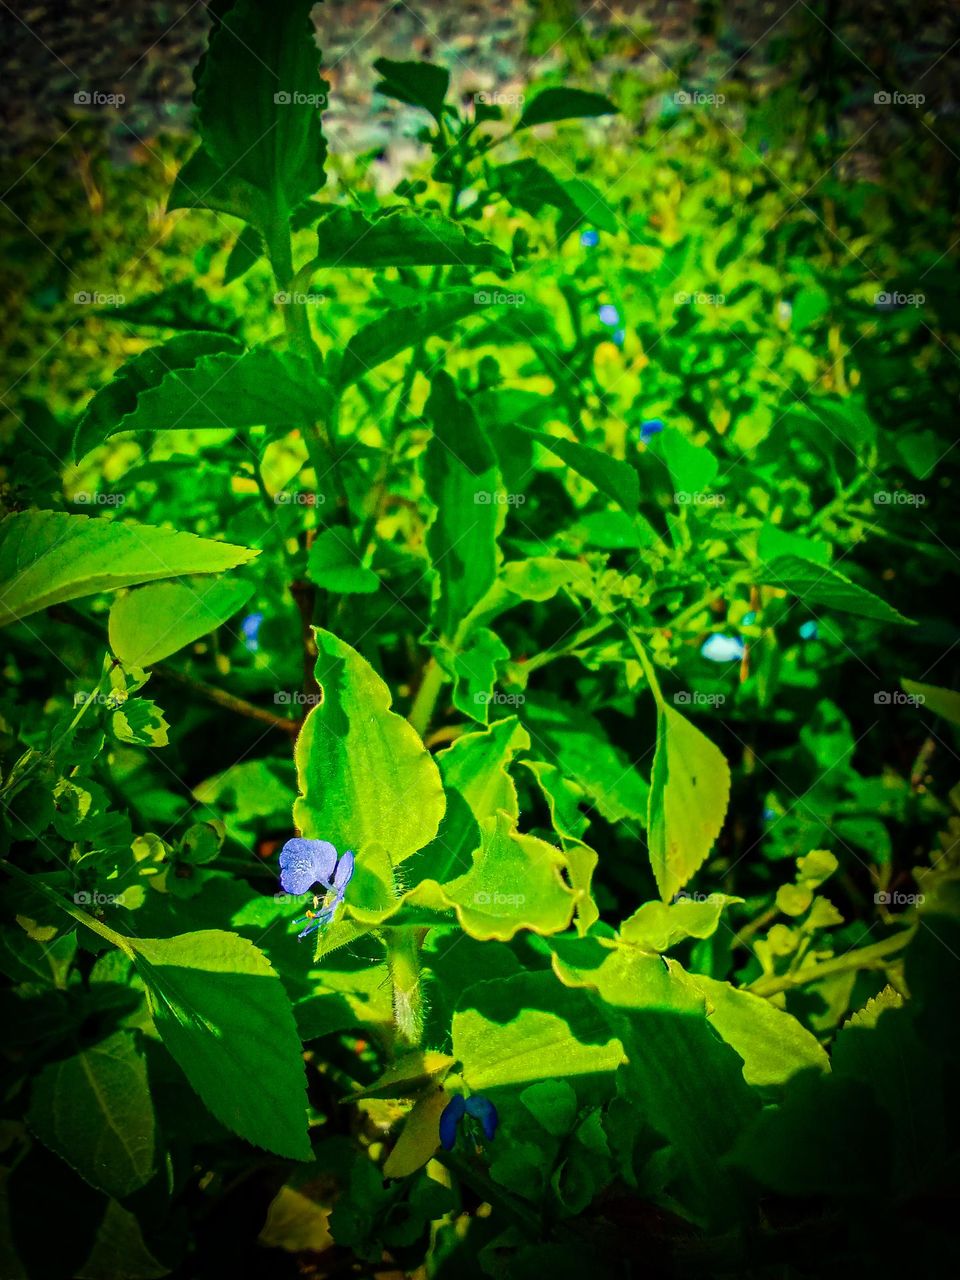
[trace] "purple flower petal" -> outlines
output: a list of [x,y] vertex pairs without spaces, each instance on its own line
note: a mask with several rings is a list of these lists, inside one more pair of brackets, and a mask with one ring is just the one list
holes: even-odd
[[320,883],[328,888],[337,863],[337,852],[334,846],[328,842],[301,838],[294,838],[286,842],[280,854],[281,884],[285,892],[297,895],[308,892],[314,884]]
[[655,435],[661,432],[665,429],[664,424],[661,420],[657,419],[646,420],[641,423],[640,434],[642,443],[646,443]]
[[618,325],[620,318],[619,313],[616,307],[610,304],[603,304],[598,311],[598,316],[602,324],[612,327]]
[[344,891],[354,874],[355,860],[353,852],[347,850],[340,859],[333,877],[333,887],[337,892],[338,900],[343,901]]

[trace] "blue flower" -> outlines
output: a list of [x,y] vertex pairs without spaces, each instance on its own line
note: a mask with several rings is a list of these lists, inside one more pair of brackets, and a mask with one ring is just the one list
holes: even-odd
[[474,1095],[466,1099],[459,1095],[454,1095],[447,1104],[441,1114],[439,1124],[439,1133],[441,1144],[446,1151],[452,1150],[455,1145],[459,1125],[465,1114],[479,1122],[484,1135],[489,1141],[494,1138],[499,1120],[496,1108],[490,1100],[482,1095]]
[[716,662],[730,662],[742,660],[745,650],[744,641],[738,636],[725,636],[718,633],[714,633],[708,637],[701,648],[701,655],[708,660]]
[[665,429],[664,423],[659,419],[652,419],[641,422],[640,433],[641,442],[648,443],[651,438]]
[[617,347],[622,347],[625,336],[625,330],[621,328],[616,329],[612,335],[612,340]]
[[241,623],[241,632],[245,646],[252,652],[259,650],[259,630],[263,620],[263,613],[257,612],[246,616]]
[[[330,842],[300,838],[294,838],[286,842],[280,854],[280,882],[285,892],[297,895],[308,893],[316,884],[323,887],[323,904],[320,910],[309,911],[297,924],[307,923],[298,936],[302,939],[332,920],[338,906],[343,903],[346,889],[354,872],[355,860],[353,852],[347,851],[338,859],[337,849]],[[317,894],[314,903],[315,908],[320,906],[321,895]]]
[[610,304],[603,304],[598,311],[598,316],[602,324],[612,327],[618,325],[620,318],[619,312],[616,307]]
[[752,625],[756,620],[757,615],[755,611],[751,610],[742,618],[742,625],[748,626]]
[[813,640],[818,638],[818,626],[816,620],[807,620],[799,626],[798,633],[801,639],[806,640]]
[[599,241],[599,233],[595,230],[584,230],[580,236],[580,242],[582,246],[590,248],[595,247]]

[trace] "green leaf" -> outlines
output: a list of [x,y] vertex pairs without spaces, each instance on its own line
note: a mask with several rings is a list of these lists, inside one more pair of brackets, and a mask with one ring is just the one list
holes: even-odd
[[654,436],[648,445],[648,451],[665,463],[669,471],[674,493],[682,496],[681,501],[690,496],[706,492],[716,477],[719,469],[718,460],[708,448],[695,445],[678,430],[668,430]]
[[717,747],[691,723],[669,705],[661,703],[658,709],[657,745],[651,778],[648,817],[648,839],[651,864],[663,900],[668,901],[686,884],[704,862],[723,825],[730,793],[730,770],[724,757]]
[[473,289],[441,291],[425,300],[406,307],[392,308],[355,332],[348,343],[340,369],[340,385],[346,386],[358,381],[377,366],[392,358],[400,352],[446,330],[458,320],[478,311]]
[[152,584],[127,592],[114,602],[109,614],[109,639],[111,650],[127,666],[144,668],[162,660],[223,624],[246,604],[254,590],[254,584],[237,579],[209,577]]
[[[105,430],[94,437],[85,417],[78,429],[78,457],[103,440],[122,431],[150,431],[211,429],[220,430],[262,425],[287,429],[312,422],[322,413],[325,389],[306,358],[261,345],[238,353],[233,351],[202,355],[192,366],[165,372],[153,385],[140,390],[130,411],[106,424]],[[96,396],[87,411],[95,410],[91,422],[102,422],[102,414],[95,406]]]
[[568,1078],[600,1076],[613,1072],[621,1061],[624,1051],[597,1008],[583,993],[564,988],[548,970],[478,983],[465,991],[452,1023],[453,1054],[463,1065],[463,1079],[473,1091]]
[[369,216],[355,209],[337,208],[325,215],[318,225],[318,255],[313,261],[314,267],[336,267],[342,269],[353,267],[378,268],[394,266],[457,265],[509,270],[512,264],[505,253],[475,233],[438,213],[415,211],[405,206],[391,206]]
[[824,566],[828,566],[831,558],[831,546],[821,540],[783,531],[779,526],[766,522],[761,529],[757,545],[757,554],[761,561],[768,563],[784,556],[792,556]]
[[617,114],[619,109],[603,95],[575,89],[559,88],[548,88],[541,92],[524,106],[517,128],[525,128],[540,124],[576,118],[595,117],[608,114]]
[[483,725],[488,723],[490,706],[497,676],[497,665],[509,659],[510,651],[493,631],[484,627],[471,628],[468,641],[457,653],[453,663],[454,679],[453,703],[456,708],[472,719]]
[[711,894],[703,900],[683,899],[670,903],[652,901],[644,904],[620,926],[620,936],[623,941],[647,950],[662,952],[689,938],[705,939],[713,935],[719,926],[723,908],[744,900],[722,894]]
[[433,116],[437,123],[441,123],[450,76],[446,69],[426,62],[398,62],[385,58],[379,58],[374,63],[374,68],[383,78],[374,87],[375,92],[394,98],[407,104],[424,108]]
[[148,699],[138,697],[128,699],[121,708],[111,714],[111,729],[118,740],[125,743],[153,747],[159,747],[168,745],[168,725],[156,704]]
[[120,1031],[95,1045],[44,1067],[33,1086],[27,1120],[40,1139],[94,1186],[112,1196],[125,1197],[151,1180],[155,1165],[155,1117],[147,1080],[146,1061],[138,1050],[133,1032]]
[[851,581],[836,570],[812,564],[793,555],[779,557],[770,564],[761,566],[758,572],[758,583],[779,588],[797,596],[806,604],[820,604],[830,608],[883,622],[914,625],[912,620],[905,617],[879,597]]
[[639,502],[639,481],[635,469],[627,462],[616,459],[597,449],[535,430],[525,429],[528,434],[596,487],[599,491],[619,505],[630,516],[636,515]]
[[216,542],[187,533],[125,521],[121,522],[49,511],[30,511],[9,515],[0,524],[0,580],[9,584],[0,602],[0,626],[55,604],[104,591],[144,582],[193,574],[218,573],[251,560],[258,552],[223,542]]
[[418,1100],[407,1116],[399,1138],[383,1165],[383,1172],[387,1178],[400,1178],[408,1176],[427,1164],[439,1148],[439,1124],[441,1113],[451,1098],[441,1089],[432,1089],[425,1096]]
[[362,559],[352,544],[348,531],[341,527],[330,527],[320,532],[310,547],[307,562],[307,577],[319,586],[334,594],[369,594],[378,590],[381,581],[376,573],[362,564]]
[[97,391],[88,403],[77,424],[73,446],[74,456],[78,461],[120,428],[116,425],[136,409],[138,398],[144,392],[159,385],[169,374],[192,367],[205,356],[219,354],[239,354],[244,349],[239,341],[224,334],[197,332],[182,334],[140,353],[117,370],[111,381]]
[[316,678],[324,699],[308,713],[296,745],[296,760],[301,794],[294,806],[294,821],[304,836],[331,841],[340,851],[354,850],[361,865],[367,845],[378,844],[387,849],[394,865],[409,857],[435,837],[446,804],[438,768],[414,729],[403,718],[390,710],[391,694],[385,682],[354,649],[327,631],[315,630],[318,651]]
[[222,303],[215,301],[190,280],[183,280],[162,290],[142,296],[124,305],[105,308],[100,312],[105,318],[119,320],[132,325],[140,325],[198,332],[231,334],[238,329],[240,322],[235,312]]
[[241,230],[230,252],[225,269],[224,284],[229,284],[243,276],[263,254],[265,250],[262,237],[255,227],[247,224]]
[[799,290],[793,299],[792,305],[791,328],[799,332],[809,328],[830,311],[831,303],[828,293],[818,286],[809,286]]
[[921,705],[955,725],[960,725],[960,692],[947,689],[942,687],[925,684],[902,678],[901,685],[906,693],[920,700]]
[[181,171],[167,207],[208,207],[231,213],[257,225],[269,243],[278,233],[286,237],[288,215],[306,198],[323,186],[326,148],[320,123],[320,108],[325,104],[328,85],[318,77],[319,55],[309,14],[314,0],[295,0],[274,9],[256,0],[236,0],[213,28],[207,53],[198,67],[196,98],[201,149]]
[[157,1280],[170,1274],[171,1268],[160,1263],[148,1249],[137,1218],[112,1198],[108,1201],[104,1216],[98,1228],[93,1248],[87,1260],[76,1273],[77,1280]]
[[790,1014],[776,1007],[768,1000],[744,990],[738,990],[728,983],[697,974],[693,979],[707,997],[709,1020],[721,1036],[743,1058],[743,1076],[748,1084],[760,1087],[780,1086],[801,1070],[830,1071],[830,1061],[826,1052],[815,1036]]
[[310,1160],[313,1153],[306,1129],[306,1084],[300,1044],[290,1002],[279,979],[263,953],[244,937],[218,930],[206,930],[164,939],[129,939],[135,966],[145,986],[152,1016],[163,1042],[209,1110],[224,1125],[256,1145],[291,1159]]
[[435,427],[424,457],[423,470],[426,494],[437,510],[426,534],[426,544],[436,578],[432,623],[439,636],[453,642],[468,612],[495,582],[500,561],[497,539],[505,520],[505,507],[500,501],[500,478],[495,456],[469,405],[459,397],[453,382],[447,373],[436,374],[425,410]]

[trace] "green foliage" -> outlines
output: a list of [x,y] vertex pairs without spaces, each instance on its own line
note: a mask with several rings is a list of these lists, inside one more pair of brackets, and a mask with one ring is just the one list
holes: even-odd
[[[941,1241],[920,1245],[957,1158],[949,1088],[960,1058],[955,1019],[960,871],[955,637],[939,614],[939,577],[950,564],[956,273],[948,258],[949,218],[927,206],[909,238],[898,184],[848,173],[833,125],[783,137],[783,87],[729,80],[739,114],[719,118],[633,73],[604,95],[556,76],[516,106],[461,98],[446,66],[379,58],[367,75],[389,112],[412,107],[421,159],[386,192],[369,156],[328,156],[320,115],[328,100],[307,4],[218,0],[195,84],[198,145],[172,184],[168,240],[138,296],[90,312],[104,349],[39,401],[34,380],[5,448],[0,564],[5,688],[0,700],[0,858],[7,891],[0,935],[6,1019],[0,1270],[27,1280],[356,1269],[514,1279],[548,1274],[859,1275],[884,1264],[876,1222],[902,1222],[921,1269]],[[870,305],[882,274],[893,284],[930,279],[927,310]],[[27,1215],[52,1204],[65,1223],[40,1259]],[[313,882],[290,879],[291,838],[312,849]],[[554,42],[572,25],[557,5]]]

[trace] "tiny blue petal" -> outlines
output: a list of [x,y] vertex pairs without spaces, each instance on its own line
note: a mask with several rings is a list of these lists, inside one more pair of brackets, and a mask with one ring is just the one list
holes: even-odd
[[241,626],[241,633],[243,637],[245,646],[251,651],[257,651],[259,647],[259,630],[265,616],[261,613],[252,613],[243,619]]
[[585,247],[595,247],[599,241],[599,233],[595,230],[585,230],[581,233],[580,240],[581,245]]
[[308,892],[314,884],[320,883],[328,889],[337,864],[337,850],[330,842],[298,838],[287,840],[280,853],[281,885],[285,892],[297,895]]
[[717,632],[708,637],[701,648],[701,655],[711,661],[728,663],[742,659],[745,649],[743,640],[739,637],[723,636]]
[[612,340],[619,348],[623,345],[625,334],[625,330],[622,328],[618,328],[612,335]]
[[812,640],[818,638],[818,626],[815,620],[808,620],[801,624],[798,630],[799,637],[804,640]]
[[756,621],[756,612],[752,610],[745,614],[742,620],[743,625],[750,626]]
[[439,1133],[441,1144],[445,1150],[450,1151],[455,1145],[458,1126],[466,1110],[466,1103],[462,1095],[454,1095],[442,1111],[439,1122]]
[[651,420],[645,420],[641,423],[640,434],[642,443],[646,443],[655,435],[660,433],[665,429],[662,420],[656,419]]
[[481,1095],[472,1095],[466,1102],[465,1106],[467,1114],[480,1121],[485,1137],[489,1140],[493,1140],[498,1124],[498,1114],[495,1105],[488,1099]]
[[776,820],[777,816],[776,812],[769,808],[764,808],[762,815],[764,822],[772,822]]
[[615,326],[619,323],[620,317],[619,313],[616,307],[610,304],[605,304],[600,307],[598,311],[598,317],[603,324],[611,327]]

